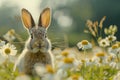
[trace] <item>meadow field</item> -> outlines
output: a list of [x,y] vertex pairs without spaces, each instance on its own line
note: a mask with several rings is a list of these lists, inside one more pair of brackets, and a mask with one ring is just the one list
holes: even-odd
[[14,72],[13,68],[16,60],[21,53],[24,48],[24,45],[25,43],[19,34],[13,29],[11,29],[3,35],[0,41],[0,80],[39,80],[39,76],[42,76],[41,80],[120,80],[120,41],[117,41],[117,37],[115,35],[118,30],[116,25],[111,25],[107,28],[102,26],[106,18],[106,16],[104,16],[99,22],[97,21],[93,21],[89,20],[88,19],[86,23],[87,27],[84,31],[86,33],[92,36],[93,37],[89,40],[86,40],[84,39],[80,41],[73,47],[66,47],[63,49],[59,48],[61,47],[56,47],[52,48],[52,53],[54,56],[55,62],[54,60],[55,66],[55,68],[53,68],[49,65],[48,65],[45,67],[39,66],[35,66],[35,70],[37,74],[37,76],[32,77],[23,73],[21,73],[18,71],[18,67]]

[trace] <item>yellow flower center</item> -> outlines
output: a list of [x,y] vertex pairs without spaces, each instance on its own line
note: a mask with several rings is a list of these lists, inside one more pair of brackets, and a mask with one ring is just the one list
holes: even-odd
[[86,40],[84,40],[80,43],[82,43],[82,45],[88,45],[88,41]]
[[101,57],[105,56],[105,53],[103,52],[98,53],[96,55],[97,57]]
[[101,43],[104,45],[107,43],[103,42]]
[[120,48],[120,42],[117,43]]
[[116,44],[112,46],[112,49],[117,49],[118,47],[118,45]]
[[67,52],[62,52],[61,54],[64,56],[68,56],[69,53]]
[[7,48],[4,50],[7,55],[11,53],[11,52],[10,48]]
[[49,73],[54,73],[54,70],[51,65],[47,65],[46,68]]
[[11,31],[10,29],[8,33],[11,35],[14,35],[15,33],[15,32],[12,28]]
[[85,60],[83,59],[80,61],[83,63],[85,63]]
[[108,40],[111,41],[114,39],[111,37],[109,37]]
[[72,80],[79,80],[79,75],[73,75],[72,78]]
[[89,62],[92,62],[92,59],[89,59]]
[[65,58],[62,60],[66,63],[73,63],[74,59],[75,58]]
[[109,61],[112,61],[113,57],[111,56],[109,56],[107,60],[107,61],[111,62]]

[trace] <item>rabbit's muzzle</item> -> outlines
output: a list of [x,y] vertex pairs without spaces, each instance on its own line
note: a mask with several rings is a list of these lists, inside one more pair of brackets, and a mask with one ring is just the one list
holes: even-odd
[[31,50],[33,50],[33,52],[41,51],[42,52],[47,52],[49,48],[49,44],[50,45],[46,36],[47,35],[46,30],[45,28],[39,27],[38,28],[34,28],[30,29],[31,38],[29,44]]
[[39,52],[37,51],[43,52],[47,52],[48,51],[49,43],[48,44],[47,40],[38,40],[32,41],[31,39],[30,46],[31,50],[34,52]]

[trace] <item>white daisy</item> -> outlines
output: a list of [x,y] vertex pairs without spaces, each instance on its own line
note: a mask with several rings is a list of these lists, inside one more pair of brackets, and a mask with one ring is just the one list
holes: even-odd
[[90,59],[86,58],[86,59],[85,63],[86,61],[85,66],[90,66],[94,64],[95,63],[91,60],[93,59]]
[[75,59],[74,58],[66,57],[67,58],[62,58],[64,59],[57,64],[57,65],[59,69],[64,69],[62,70],[73,68],[75,65]]
[[4,58],[1,54],[0,57],[0,65],[4,63],[6,59],[7,58]]
[[106,57],[106,54],[103,52],[98,52],[97,54],[96,52],[96,57],[102,58]]
[[62,69],[58,69],[56,73],[55,78],[57,80],[62,80],[68,76],[68,75],[67,71]]
[[103,39],[99,41],[99,46],[104,47],[110,46],[110,44],[108,40],[104,39]]
[[118,44],[114,44],[113,46],[108,49],[108,52],[111,54],[116,54],[114,55],[118,54],[119,50],[120,51],[119,45],[118,47]]
[[55,80],[54,77],[55,79],[55,75],[53,74],[45,74],[44,77],[43,76],[41,80]]
[[110,56],[107,56],[107,61],[108,65],[110,62],[114,62],[116,59],[116,55],[114,54],[110,54]]
[[51,65],[47,65],[46,68],[46,73],[42,78],[42,80],[55,80],[55,71],[52,67]]
[[54,74],[55,72],[55,71],[51,65],[47,65],[46,68],[47,73],[49,73]]
[[34,68],[38,76],[39,75],[41,77],[45,75],[47,72],[45,66],[41,64],[36,64],[35,63]]
[[105,53],[103,52],[98,52],[98,54],[97,52],[93,58],[92,57],[93,62],[95,62],[99,67],[102,63],[102,65],[107,63],[107,57]]
[[84,80],[82,76],[75,74],[71,76],[66,80]]
[[56,48],[51,52],[55,55],[59,55],[62,51],[60,48]]
[[35,66],[34,67],[37,74],[38,75],[43,78],[41,79],[44,80],[54,80],[55,74],[54,75],[55,71],[52,67],[51,65],[46,65],[46,68],[44,65],[40,64],[35,64]]
[[108,31],[109,29],[108,33],[109,31],[109,34],[114,35],[117,31],[117,26],[115,25],[110,25]]
[[117,39],[116,36],[110,35],[107,37],[106,36],[106,40],[110,42],[112,42],[116,40]]
[[15,35],[14,37],[15,31],[12,29],[10,30],[4,35],[3,36],[7,41],[11,41],[15,40]]
[[81,64],[85,64],[86,63],[86,59],[81,59],[80,62]]
[[0,40],[0,46],[1,48],[4,44],[5,46],[5,41]]
[[81,59],[79,65],[81,65],[90,66],[94,64],[94,63],[92,59],[85,58],[87,59]]
[[120,80],[120,71],[114,76],[113,80]]
[[111,66],[113,68],[118,69],[118,66],[116,62],[112,62],[108,64],[110,65],[108,66]]
[[18,76],[14,79],[17,80],[33,80],[27,75],[21,75],[19,76]]
[[109,28],[105,28],[104,30],[105,34],[110,35],[114,35],[117,31],[117,26],[115,25],[110,25]]
[[[68,68],[69,67],[72,65],[73,62],[73,58],[72,59],[71,58],[69,59],[69,58],[64,58],[57,65],[57,66],[59,69],[65,69],[66,67]],[[66,59],[68,59],[66,60]],[[67,60],[69,60],[67,61]],[[68,62],[69,61],[69,62]]]
[[60,60],[61,60],[66,57],[76,58],[75,57],[75,53],[73,51],[67,50],[62,51],[59,55],[54,56],[56,57],[54,58],[59,61]]
[[5,57],[11,56],[15,56],[17,52],[16,47],[15,46],[8,43],[6,45],[2,46],[0,50],[0,54]]
[[63,57],[68,57],[75,58],[75,54],[72,52],[68,52],[70,51],[66,50],[62,52],[61,53],[62,57],[65,58]]
[[77,43],[77,47],[80,49],[84,50],[92,48],[92,44],[90,43],[86,40],[82,40],[82,41]]
[[117,43],[120,48],[120,42],[118,41],[116,41],[116,45]]

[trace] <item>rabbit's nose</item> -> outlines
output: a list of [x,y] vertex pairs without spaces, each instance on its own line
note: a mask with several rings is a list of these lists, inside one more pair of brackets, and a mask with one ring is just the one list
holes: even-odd
[[41,45],[39,43],[38,47],[41,48]]

